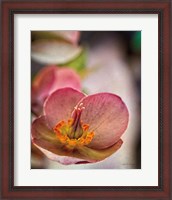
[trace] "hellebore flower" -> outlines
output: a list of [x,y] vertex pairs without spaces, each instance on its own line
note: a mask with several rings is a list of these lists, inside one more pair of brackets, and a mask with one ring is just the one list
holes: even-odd
[[59,39],[63,40],[62,39],[73,44],[77,44],[80,38],[80,31],[33,31],[31,32],[33,40],[40,39],[54,39],[61,40]]
[[126,129],[128,124],[128,120],[129,116],[127,108],[121,98],[114,94],[108,93],[99,93],[87,96],[80,92],[71,88],[63,88],[56,91],[49,96],[44,104],[44,115],[35,120],[32,125],[32,141],[48,158],[63,164],[89,163],[101,161],[111,155],[119,149],[123,143],[120,138]]
[[71,87],[75,89],[80,90],[81,88],[80,77],[76,74],[74,70],[67,68],[59,68],[55,66],[51,65],[52,66],[47,66],[41,69],[35,77],[32,83],[31,92],[31,102],[32,112],[37,115],[39,115],[42,113],[43,105],[43,104],[45,100],[51,93],[60,88],[67,87]]
[[54,31],[55,34],[58,35],[68,41],[74,44],[77,44],[79,40],[80,36],[80,31]]
[[37,62],[44,64],[56,64],[60,65],[65,64],[73,60],[79,56],[83,49],[80,46],[76,45],[63,41],[58,41],[54,39],[52,40],[45,39],[42,39],[32,42],[31,51],[31,58]]

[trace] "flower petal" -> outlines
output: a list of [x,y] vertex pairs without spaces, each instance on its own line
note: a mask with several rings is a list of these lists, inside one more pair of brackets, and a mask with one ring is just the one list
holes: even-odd
[[52,128],[59,122],[63,120],[68,120],[71,116],[71,114],[74,109],[74,108],[79,101],[85,96],[84,94],[78,91],[71,88],[64,88],[57,90],[48,97],[44,105],[44,113],[47,119],[49,126]]
[[40,116],[42,117],[38,118],[33,122],[32,127],[32,140],[33,144],[35,144],[40,150],[44,149],[52,152],[58,155],[64,156],[65,155],[71,155],[71,152],[63,151],[62,148],[64,145],[61,143],[59,141],[54,132],[50,130],[47,124],[45,116]]
[[97,149],[92,149],[86,146],[81,147],[83,148],[78,148],[78,150],[81,154],[82,155],[86,158],[88,158],[95,161],[95,162],[103,160],[108,157],[114,153],[122,146],[123,142],[121,139],[113,145],[109,147],[110,148],[95,150]]
[[54,40],[38,40],[34,42],[33,41],[32,46],[31,55],[34,60],[40,63],[47,64],[64,64],[72,60],[78,56],[81,53],[82,49],[81,47],[74,45],[71,44],[66,42]]
[[80,32],[78,31],[32,31],[32,37],[35,39],[55,39],[59,40],[62,39],[74,44],[77,44],[80,37]]
[[50,65],[41,69],[37,75],[35,77],[32,83],[32,111],[36,114],[38,115],[41,114],[43,108],[43,104],[45,100],[51,93],[60,88],[67,87],[71,87],[75,89],[80,90],[81,88],[80,78],[74,70],[67,68],[58,68],[58,67],[54,65]]
[[72,69],[66,68],[68,67],[64,67],[60,68],[60,66],[57,71],[56,85],[55,83],[54,85],[54,89],[53,87],[51,92],[55,91],[57,89],[65,87],[72,87],[72,88],[77,90],[81,90],[81,81],[79,75]]
[[92,95],[86,97],[82,99],[80,103],[82,102],[85,109],[82,113],[81,116],[81,120],[82,122],[90,125],[90,126],[89,130],[94,132],[95,134],[94,138],[88,146],[95,149],[103,149],[108,147],[111,146],[118,141],[126,129],[127,128],[129,116],[127,108],[123,101],[122,102],[121,98],[116,95],[109,93],[100,93]]
[[[79,163],[87,161],[86,159],[85,161],[85,156],[80,154],[78,150],[76,148],[75,151],[70,151],[65,149],[63,144],[60,143],[57,138],[54,132],[51,131],[48,126],[46,120],[45,116],[41,116],[34,121],[32,125],[32,141],[35,146],[45,154],[48,158],[52,160],[57,161],[63,164],[70,164]],[[90,159],[88,157],[88,162],[95,162]]]
[[73,164],[82,163],[80,162],[85,162],[85,160],[78,158],[66,156],[61,156],[54,153],[52,153],[52,152],[40,147],[38,147],[49,159],[60,163],[66,165]]
[[43,68],[42,68],[39,72],[35,77],[33,81],[32,82],[32,87],[31,91],[32,93],[31,97],[32,105],[32,109],[34,112],[35,113],[39,115],[41,113],[42,109],[42,108],[44,101],[48,95],[56,81],[56,75],[57,67],[55,66],[47,66]]
[[57,139],[56,135],[49,127],[46,121],[46,120],[45,116],[42,116],[33,121],[32,126],[32,140],[34,144],[36,140],[37,141],[41,141],[40,140],[49,142],[50,143],[54,143],[58,145],[60,145],[60,143]]
[[78,41],[80,36],[80,32],[78,31],[53,31],[54,33],[55,34],[60,36],[61,37],[74,44],[77,44]]

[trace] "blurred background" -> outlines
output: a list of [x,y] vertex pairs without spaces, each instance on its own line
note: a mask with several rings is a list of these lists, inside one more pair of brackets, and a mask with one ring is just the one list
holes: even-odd
[[[121,148],[114,154],[101,162],[90,164],[68,165],[64,165],[51,161],[44,156],[37,148],[32,145],[31,160],[31,168],[70,169],[137,169],[141,168],[141,32],[139,31],[57,31],[32,31],[31,36],[31,72],[32,82],[41,69],[46,66],[55,65],[62,68],[67,67],[73,69],[79,76],[81,80],[82,91],[87,94],[91,94],[101,92],[107,92],[114,93],[120,96],[128,107],[129,113],[129,124],[127,129],[122,138],[124,142]],[[32,120],[34,120],[36,116],[32,112]]]

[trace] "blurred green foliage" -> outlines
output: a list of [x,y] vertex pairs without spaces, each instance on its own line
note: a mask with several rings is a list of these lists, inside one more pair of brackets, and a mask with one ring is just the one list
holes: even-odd
[[86,49],[83,49],[81,53],[73,60],[67,63],[60,65],[57,66],[66,66],[74,69],[79,72],[83,70],[86,66],[86,62],[87,54]]
[[134,51],[136,52],[140,52],[141,50],[141,31],[137,31],[134,35],[132,39],[131,44],[133,48]]

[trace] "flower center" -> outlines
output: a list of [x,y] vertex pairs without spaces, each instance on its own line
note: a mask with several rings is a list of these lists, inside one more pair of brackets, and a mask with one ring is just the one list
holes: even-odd
[[75,146],[79,146],[88,145],[92,140],[94,136],[94,132],[89,132],[89,124],[83,124],[85,123],[81,122],[80,117],[82,112],[85,108],[84,106],[83,108],[83,103],[82,103],[75,107],[73,112],[71,118],[66,121],[63,120],[57,123],[53,130],[56,134],[61,143],[65,144],[66,146],[70,148],[74,148]]

